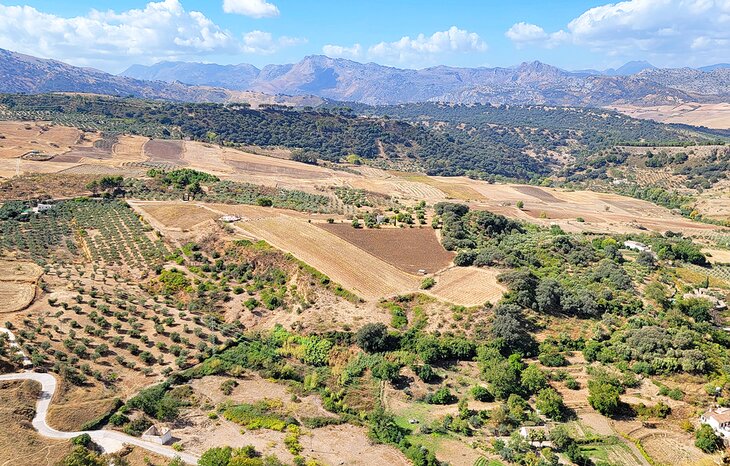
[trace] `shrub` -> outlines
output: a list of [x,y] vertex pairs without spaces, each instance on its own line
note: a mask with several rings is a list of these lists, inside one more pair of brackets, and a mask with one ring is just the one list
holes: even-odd
[[707,453],[713,453],[722,447],[722,439],[716,435],[713,429],[708,425],[704,424],[696,431],[695,436],[696,439],[695,444],[698,448]]
[[475,386],[471,388],[471,393],[475,400],[485,402],[490,402],[494,401],[494,397],[490,391],[486,387],[480,386]]
[[620,405],[620,391],[616,386],[602,381],[595,380],[591,380],[588,385],[589,389],[589,393],[588,400],[591,406],[600,413],[606,416],[611,416],[617,413]]
[[426,279],[425,277],[421,283],[420,288],[424,290],[427,290],[435,286],[436,282],[434,278],[432,277],[427,277]]
[[430,404],[447,405],[456,403],[459,399],[454,395],[452,394],[449,388],[444,386],[439,389],[435,392],[427,396],[425,401]]
[[387,327],[381,323],[370,323],[362,327],[356,334],[355,339],[358,346],[369,353],[378,352],[386,350],[388,346],[388,334]]

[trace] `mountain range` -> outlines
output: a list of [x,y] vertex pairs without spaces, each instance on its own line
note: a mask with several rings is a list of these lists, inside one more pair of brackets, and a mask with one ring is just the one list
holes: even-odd
[[318,55],[309,56],[294,64],[264,66],[260,69],[248,64],[226,65],[180,62],[163,62],[150,66],[134,65],[118,76],[93,69],[76,67],[58,61],[38,58],[0,49],[0,93],[81,92],[194,102],[242,102],[316,106],[326,100],[345,102],[357,102],[375,105],[436,101],[459,103],[535,104],[575,106],[600,106],[624,104],[643,106],[696,102],[726,102],[730,93],[730,67],[721,64],[701,69],[659,69],[645,62],[631,62],[615,70],[593,71],[568,71],[536,61],[509,68],[463,68],[439,66],[417,70],[397,68]]

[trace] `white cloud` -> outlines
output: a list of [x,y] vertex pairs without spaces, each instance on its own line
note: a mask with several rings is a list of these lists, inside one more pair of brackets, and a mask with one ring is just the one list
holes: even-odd
[[358,43],[357,43],[350,47],[330,44],[323,46],[322,50],[324,54],[330,57],[335,58],[359,58],[361,54],[362,50],[362,46]]
[[544,47],[551,48],[556,46],[568,39],[568,35],[563,30],[548,34],[541,26],[529,23],[521,22],[513,25],[509,30],[505,32],[505,36],[514,42],[518,48],[528,45],[538,44]]
[[516,43],[533,42],[545,39],[548,35],[543,28],[534,24],[520,22],[513,25],[504,35]]
[[377,58],[391,63],[419,65],[432,62],[435,57],[450,53],[483,52],[487,50],[487,45],[478,34],[457,28],[453,26],[445,31],[440,31],[428,36],[421,34],[414,38],[406,36],[395,42],[381,42],[368,48],[368,57]]
[[275,17],[279,15],[279,10],[277,6],[264,0],[223,0],[223,10],[227,13],[231,13],[240,14],[255,18]]
[[255,54],[270,54],[274,53],[283,47],[299,45],[306,43],[306,39],[296,38],[285,36],[280,37],[276,40],[271,33],[257,30],[244,34],[242,48],[244,52]]
[[57,59],[81,66],[92,66],[118,71],[132,63],[149,63],[161,60],[180,60],[203,59],[211,55],[231,55],[263,53],[271,53],[279,48],[301,43],[300,39],[284,37],[276,39],[269,34],[257,31],[244,34],[242,38],[219,26],[202,13],[195,11],[186,11],[179,0],[163,0],[148,3],[145,7],[118,12],[92,10],[86,15],[67,18],[45,13],[29,6],[7,6],[0,4],[0,47],[33,55]]
[[530,44],[549,46],[559,43],[569,43],[612,55],[635,56],[639,54],[670,62],[730,60],[730,50],[726,47],[730,40],[730,0],[627,0],[591,8],[569,22],[564,30],[549,34],[538,25],[523,23],[514,24],[505,34],[518,46]]

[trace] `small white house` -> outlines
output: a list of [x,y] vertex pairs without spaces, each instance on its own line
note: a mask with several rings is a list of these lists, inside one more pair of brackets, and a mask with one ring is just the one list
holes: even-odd
[[700,416],[700,421],[702,424],[706,424],[713,428],[716,434],[726,440],[730,440],[730,408],[714,408],[706,412]]
[[48,204],[40,203],[35,207],[31,210],[35,213],[45,212],[54,208],[54,204]]
[[651,252],[651,247],[644,244],[640,242],[634,241],[629,240],[624,242],[624,247],[628,249],[643,252],[647,251]]
[[143,440],[163,445],[171,441],[172,437],[171,430],[162,428],[158,428],[153,425],[144,432],[141,437]]

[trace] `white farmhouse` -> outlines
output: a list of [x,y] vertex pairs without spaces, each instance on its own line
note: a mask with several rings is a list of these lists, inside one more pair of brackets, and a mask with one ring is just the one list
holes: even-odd
[[143,440],[163,445],[167,443],[172,439],[172,435],[171,430],[163,428],[158,428],[153,425],[144,432],[141,437]]
[[730,440],[730,408],[713,408],[701,415],[700,420],[701,424],[706,424],[713,428],[716,434],[726,440]]
[[628,249],[642,252],[646,251],[650,251],[650,246],[648,246],[640,242],[630,240],[624,242],[624,247]]

